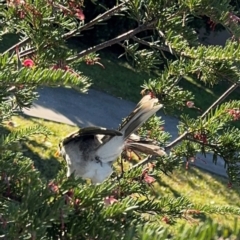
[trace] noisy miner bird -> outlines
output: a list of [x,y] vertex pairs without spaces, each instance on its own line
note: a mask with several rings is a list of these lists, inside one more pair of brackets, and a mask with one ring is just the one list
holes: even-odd
[[65,137],[59,145],[59,154],[63,156],[67,163],[67,174],[68,178],[73,172],[76,177],[80,177],[86,179],[91,179],[93,184],[100,183],[107,179],[113,171],[112,166],[113,162],[119,157],[124,149],[128,148],[153,155],[165,155],[165,152],[151,141],[141,141],[141,138],[133,133],[146,121],[164,105],[158,103],[158,99],[149,95],[145,95],[140,101],[135,108],[124,121],[123,121],[118,130],[115,130],[98,127],[86,127],[72,133]]

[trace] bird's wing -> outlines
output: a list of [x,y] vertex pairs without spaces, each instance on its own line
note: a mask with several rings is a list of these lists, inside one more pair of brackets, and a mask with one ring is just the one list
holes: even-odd
[[153,155],[163,156],[167,154],[166,153],[163,148],[160,147],[156,145],[152,144],[139,143],[133,142],[131,142],[126,144],[126,147],[131,149],[134,150],[138,151],[142,153]]
[[120,131],[111,129],[104,128],[98,127],[85,127],[71,133],[64,138],[62,142],[63,145],[68,144],[69,142],[74,140],[74,141],[81,137],[89,135],[93,135],[94,136],[99,134],[101,135],[118,136],[122,136],[122,134]]

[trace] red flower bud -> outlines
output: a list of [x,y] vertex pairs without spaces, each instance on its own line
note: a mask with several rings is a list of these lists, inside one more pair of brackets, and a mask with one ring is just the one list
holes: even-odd
[[83,13],[82,9],[75,9],[75,16],[80,20],[84,20],[85,19],[85,15]]
[[146,183],[151,184],[156,181],[156,179],[150,176],[149,176],[147,172],[144,173],[144,178],[143,179]]
[[240,110],[238,109],[230,109],[226,111],[233,117],[233,121],[234,120],[237,121],[235,120],[240,120]]
[[48,185],[48,186],[53,193],[58,193],[59,192],[59,188],[58,185],[53,182],[50,182]]
[[166,224],[170,224],[170,219],[168,217],[164,216],[162,219],[162,221],[166,223]]
[[26,59],[23,61],[23,65],[26,67],[31,68],[35,65],[34,64],[33,60],[29,59]]
[[106,197],[104,200],[105,207],[106,206],[108,206],[114,204],[116,202],[118,202],[117,199],[116,199],[112,196],[108,196],[110,197]]
[[73,197],[74,193],[73,189],[71,189],[65,194],[71,198]]
[[79,199],[75,199],[75,200],[74,204],[77,205],[79,205],[81,201]]

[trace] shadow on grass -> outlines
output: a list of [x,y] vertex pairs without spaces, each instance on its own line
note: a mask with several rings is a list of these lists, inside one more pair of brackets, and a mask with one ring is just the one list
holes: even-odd
[[[141,86],[150,79],[157,79],[156,75],[151,75],[141,72],[134,71],[127,62],[117,58],[117,55],[105,50],[99,52],[101,59],[101,63],[106,67],[104,69],[98,65],[89,66],[83,62],[77,66],[77,69],[92,80],[92,88],[108,93],[111,95],[135,102],[139,100],[140,96]],[[166,108],[165,111],[169,114],[178,117],[184,113],[189,115],[190,117],[195,118],[199,116],[212,105],[212,103],[218,99],[231,85],[231,84],[225,81],[213,86],[204,83],[197,79],[182,79],[179,84],[180,87],[191,92],[195,96],[194,102],[196,107],[201,109],[201,112],[194,109],[185,108],[180,111],[175,109],[174,112],[168,112]],[[224,102],[231,100],[240,100],[239,88],[238,90],[236,90],[227,97]],[[237,127],[240,127],[240,124],[236,123]]]
[[104,66],[104,69],[97,65],[92,66],[86,65],[82,63],[77,66],[77,69],[85,75],[89,77],[93,83],[92,88],[105,92],[111,95],[135,102],[139,102],[138,101],[140,97],[140,93],[142,89],[141,86],[149,77],[146,73],[138,73],[129,68],[124,65],[120,64],[122,62],[114,58],[108,59],[110,58],[105,58],[103,53],[103,55],[101,62]]
[[[41,176],[47,180],[48,180],[52,179],[56,177],[60,169],[64,167],[63,161],[62,161],[50,153],[43,157],[42,154],[49,150],[49,149],[48,145],[47,147],[44,141],[41,143],[38,142],[34,139],[28,139],[26,140],[22,140],[16,143],[12,144],[11,144],[10,148],[11,150],[20,152],[26,157],[30,158],[33,162],[34,163],[34,167],[40,172]],[[1,127],[0,130],[1,135],[3,134],[7,134],[15,130],[11,127],[7,125],[6,127]],[[40,123],[36,121],[37,126],[38,125],[42,125]]]
[[[207,85],[200,81],[196,81],[195,79],[183,79],[179,84],[181,87],[192,92],[195,97],[194,102],[196,107],[200,108],[203,112],[196,111],[194,108],[190,109],[188,108],[184,110],[184,113],[189,115],[190,117],[195,118],[200,115],[205,111],[229,88],[232,84],[231,84],[227,82],[220,82],[219,84],[212,86]],[[228,96],[223,102],[231,101],[232,100],[240,100],[240,90],[238,89],[237,89]],[[179,112],[176,114],[179,115],[183,113]],[[240,124],[235,124],[239,127],[240,127]]]
[[[23,152],[24,156],[29,157],[34,163],[35,168],[41,173],[41,176],[48,180],[53,179],[57,176],[57,174],[62,167],[62,165],[59,161],[58,159],[53,156],[52,156],[49,158],[43,159],[39,154],[34,152],[33,152],[25,143],[23,147],[25,151]],[[30,141],[29,143],[42,148],[43,150],[47,148],[42,144],[38,144],[38,143],[34,141]]]
[[[160,196],[168,194],[178,197],[182,195],[193,196],[196,192],[200,198],[201,196],[201,191],[203,196],[210,192],[208,200],[210,203],[212,194],[221,196],[221,201],[224,200],[227,204],[240,206],[240,204],[238,200],[240,196],[240,189],[235,186],[231,188],[227,188],[228,179],[216,175],[205,171],[202,171],[194,167],[190,167],[189,170],[185,170],[183,166],[181,169],[176,171],[168,177],[163,177],[166,175],[160,175],[156,180],[156,186],[158,183],[160,189],[157,185],[155,191],[157,196]],[[24,119],[19,119],[19,124],[25,127],[31,124],[26,120],[30,120],[32,124],[44,125],[52,130],[54,138],[51,140],[52,146],[46,146],[46,142],[42,140],[45,138],[32,138],[22,143],[21,151],[26,156],[33,160],[35,167],[40,171],[42,176],[47,179],[51,179],[55,178],[60,169],[64,168],[65,163],[63,159],[55,157],[54,154],[57,149],[57,144],[61,137],[60,132],[65,135],[68,132],[73,131],[73,127],[40,119],[24,116]],[[6,133],[9,133],[9,127],[2,130]],[[188,187],[189,190],[183,194],[183,189]]]
[[[232,187],[228,187],[228,185],[229,181],[227,177],[220,176],[213,173],[211,173],[197,169],[196,167],[192,167],[190,171],[193,174],[201,181],[203,181],[210,184],[207,184],[209,189],[217,195],[223,197],[226,202],[231,205],[233,203],[231,198],[230,200],[229,196],[234,192],[240,199],[240,190],[239,186],[232,185],[234,186]],[[237,200],[234,204],[239,206],[240,208],[240,202],[238,201]],[[190,183],[193,181],[189,180],[189,184]],[[210,182],[209,183],[209,178],[212,181]]]
[[[174,182],[179,182],[179,189],[177,192],[182,193],[182,188],[184,188],[184,185],[191,186],[189,191],[190,195],[195,192],[198,193],[197,196],[208,199],[210,202],[205,204],[214,204],[219,205],[218,199],[223,200],[226,204],[230,205],[234,205],[240,207],[240,201],[239,203],[240,193],[240,189],[238,185],[234,185],[230,188],[228,185],[229,181],[227,177],[222,176],[202,170],[196,167],[191,167],[187,170],[181,168],[175,175],[175,173],[171,176]],[[211,202],[211,198],[214,194],[215,199],[215,203]],[[167,186],[171,190],[171,183],[167,184]],[[176,191],[176,188],[174,190]],[[189,193],[184,193],[187,194]]]
[[[155,177],[156,181],[159,185],[159,186],[167,188],[172,193],[175,198],[176,196],[176,198],[181,196],[181,193],[180,193],[171,187],[172,186],[163,181],[162,180],[160,176],[156,176],[158,177]],[[164,195],[162,193],[158,192],[158,196]]]

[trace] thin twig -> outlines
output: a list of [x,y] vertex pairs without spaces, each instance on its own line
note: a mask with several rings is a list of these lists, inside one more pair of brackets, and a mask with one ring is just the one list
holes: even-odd
[[[200,118],[204,118],[208,113],[218,105],[232,92],[238,87],[238,84],[235,83],[226,91],[211,105],[200,117]],[[184,133],[172,142],[165,147],[165,149],[166,151],[170,149],[176,145],[186,137],[188,133],[186,130]]]
[[74,30],[67,33],[62,36],[65,39],[67,39],[72,36],[79,31],[80,32],[81,32],[88,29],[100,21],[105,20],[110,17],[114,15],[115,13],[119,12],[124,5],[126,3],[122,3],[110,9],[102,14],[98,16],[97,17],[86,24],[82,26],[77,29]]
[[169,144],[165,147],[166,152],[167,151],[176,145],[186,137],[188,133],[186,130],[185,132]]
[[117,37],[99,44],[93,47],[91,47],[79,53],[75,56],[67,59],[67,62],[71,62],[86,55],[90,53],[95,52],[110,46],[118,43],[124,40],[131,38],[138,33],[146,30],[152,28],[152,26],[158,21],[156,20],[153,21],[149,23],[143,24],[138,27],[127,32],[118,36]]
[[[235,83],[220,96],[207,110],[202,114],[200,118],[204,118],[209,112],[217,106],[231,93],[239,86],[237,85],[239,84]],[[180,142],[185,138],[187,137],[188,133],[188,131],[185,131],[182,135],[177,138],[165,147],[165,151],[167,151],[174,147],[176,145]],[[130,170],[134,169],[138,167],[146,164],[152,160],[152,156],[149,156],[147,157],[132,167]],[[216,147],[215,145],[214,147]]]
[[35,51],[37,51],[35,47],[28,49],[24,51],[21,53],[20,54],[21,59],[23,57],[30,56],[35,53],[37,52]]
[[150,43],[144,40],[140,39],[135,36],[131,38],[133,39],[133,40],[141,44],[145,45],[149,47],[154,48],[161,51],[163,51],[161,50],[169,52],[171,51],[167,48],[169,47],[163,46],[159,46],[153,43]]
[[148,163],[152,160],[153,156],[151,155],[149,155],[141,161],[136,164],[129,169],[130,170],[136,169],[137,168]]
[[3,54],[5,54],[16,49],[16,47],[19,47],[24,44],[30,40],[29,36],[28,38],[26,38],[23,40],[14,45],[5,51]]
[[31,55],[36,52],[36,48],[34,47],[27,49],[19,54],[21,55],[20,56],[21,58],[27,56]]
[[[131,30],[127,32],[112,39],[99,44],[93,47],[87,48],[89,49],[84,50],[73,57],[69,58],[66,60],[68,63],[80,58],[84,56],[93,52],[95,52],[110,46],[118,43],[124,40],[131,38],[138,33],[152,28],[157,21],[158,20],[155,20],[149,23],[143,24],[134,29]],[[29,52],[28,50],[27,54],[23,52],[21,55],[22,57],[26,55],[30,55],[36,51],[36,50],[31,51],[33,52]]]
[[186,138],[186,140],[189,140],[196,143],[201,144],[205,146],[207,146],[213,148],[219,148],[219,145],[218,144],[204,143],[196,139],[189,137],[189,135],[187,135]]
[[175,54],[175,51],[174,53],[170,45],[166,43],[166,38],[164,34],[161,30],[156,31],[158,32],[159,37],[164,39],[165,40],[165,44],[167,45],[169,49],[168,49],[171,54]]
[[201,116],[201,118],[205,117],[210,111],[222,102],[225,98],[229,96],[229,94],[233,92],[236,88],[237,90],[238,85],[239,84],[235,83],[225,92],[210,106]]
[[[124,5],[124,3],[122,3],[112,8],[100,15],[95,18],[89,22],[78,28],[67,33],[62,35],[61,37],[66,40],[75,35],[76,33],[84,31],[88,29],[93,26],[100,21],[106,20],[106,19],[111,17],[112,16],[116,13],[120,11]],[[37,49],[33,48],[32,47],[31,52],[29,49],[21,53],[21,57],[28,56],[35,53]],[[45,46],[46,49],[49,46]]]

